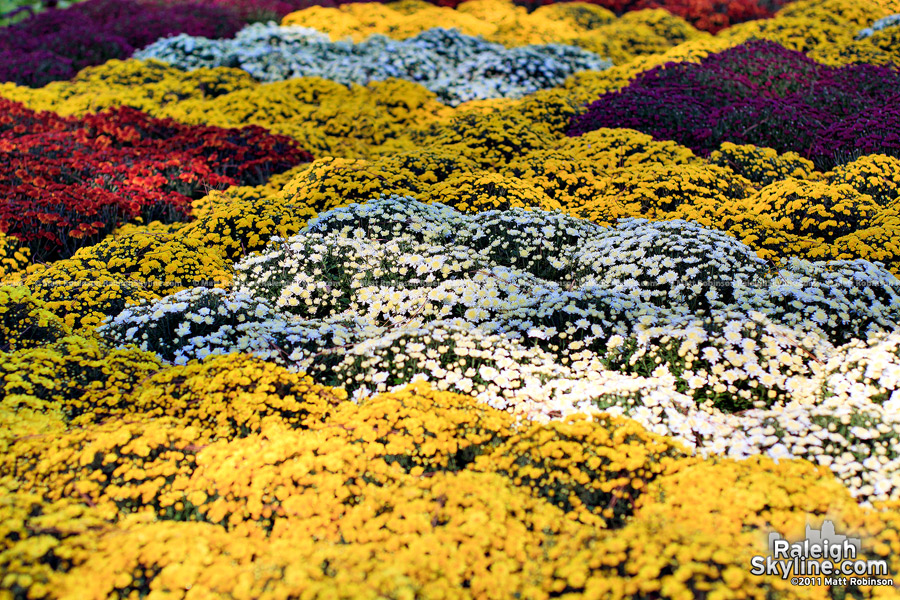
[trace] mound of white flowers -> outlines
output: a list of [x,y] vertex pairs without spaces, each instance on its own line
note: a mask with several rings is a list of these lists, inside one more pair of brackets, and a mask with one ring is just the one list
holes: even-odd
[[701,452],[741,457],[764,453],[777,458],[802,457],[830,467],[862,501],[900,497],[900,415],[897,390],[900,373],[897,326],[900,321],[900,281],[878,265],[862,261],[823,262],[787,261],[779,270],[771,269],[747,247],[724,233],[685,221],[620,220],[616,227],[606,228],[556,212],[520,209],[464,214],[442,204],[424,204],[408,197],[391,196],[322,213],[299,234],[237,263],[233,289],[191,288],[155,302],[130,307],[97,330],[115,345],[137,340],[140,346],[176,363],[239,350],[309,373],[324,384],[343,386],[357,398],[425,379],[440,389],[472,394],[484,402],[539,420],[595,409],[631,416],[652,431],[674,437]]
[[243,69],[259,81],[270,82],[303,77],[320,77],[348,85],[397,78],[419,83],[436,94],[441,101],[454,106],[470,100],[497,98],[517,98],[541,89],[557,86],[574,73],[587,70],[602,70],[611,66],[610,62],[595,54],[573,46],[553,44],[509,48],[451,30],[434,28],[406,40],[395,40],[382,35],[374,35],[359,43],[348,41],[332,42],[329,37],[312,29],[295,26],[281,26],[271,23],[248,25],[232,39],[210,39],[183,34],[159,40],[136,53],[134,58],[160,60],[185,70],[223,66]]

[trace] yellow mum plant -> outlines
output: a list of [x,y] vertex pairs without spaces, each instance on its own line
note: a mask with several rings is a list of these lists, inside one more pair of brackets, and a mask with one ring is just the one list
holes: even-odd
[[[236,260],[247,254],[264,249],[273,237],[288,238],[299,232],[316,213],[311,207],[302,202],[294,202],[281,194],[281,186],[262,186],[258,187],[237,187],[222,191],[214,191],[194,203],[195,220],[180,229],[180,235],[197,243],[199,247],[216,250],[228,260]],[[288,174],[294,176],[307,167],[302,166],[291,170]]]
[[414,139],[436,146],[452,147],[469,158],[477,161],[483,169],[493,169],[509,163],[513,159],[535,150],[545,148],[554,140],[555,136],[546,125],[537,125],[516,111],[505,111],[489,114],[483,114],[472,111],[458,114],[448,121],[437,123],[418,131]]
[[96,555],[98,533],[112,529],[97,510],[74,498],[67,498],[50,502],[36,494],[19,492],[0,482],[0,593],[0,597],[46,599],[58,597],[62,574]]
[[900,208],[896,203],[900,196],[900,158],[879,154],[869,154],[861,157],[851,162],[837,166],[830,172],[826,174],[826,180],[832,185],[847,184],[861,194],[869,195],[881,207]]
[[422,195],[422,200],[429,203],[438,202],[451,206],[462,212],[481,212],[487,210],[507,210],[513,208],[552,210],[561,210],[560,203],[552,199],[540,188],[518,178],[492,174],[477,176],[464,173],[451,177],[442,183],[430,186],[427,192]]
[[0,95],[22,103],[34,110],[51,110],[63,115],[81,115],[117,106],[131,106],[159,117],[162,106],[194,98],[211,98],[257,85],[251,76],[243,70],[224,68],[209,69],[204,68],[186,72],[159,61],[129,60],[111,60],[101,65],[86,68],[70,81],[57,81],[40,88],[19,87],[9,83],[0,84]]
[[348,403],[340,407],[325,421],[312,427],[362,445],[367,453],[391,463],[398,463],[413,474],[443,470],[460,470],[510,436],[515,421],[509,412],[493,408],[468,396],[433,389],[428,384],[416,383],[398,391],[382,394],[362,400],[359,405]]
[[364,203],[383,194],[412,194],[420,189],[421,185],[413,173],[400,169],[392,171],[382,168],[380,163],[375,163],[360,159],[356,160],[329,157],[317,160],[288,183],[283,190],[283,197],[294,203],[310,207],[318,213],[354,203]]
[[299,528],[312,539],[336,542],[340,539],[341,518],[353,506],[360,502],[365,490],[375,484],[382,485],[405,474],[400,466],[369,456],[364,445],[353,443],[326,430],[312,431],[292,431],[279,426],[272,426],[257,434],[233,441],[224,440],[207,446],[197,458],[197,469],[185,490],[187,501],[194,505],[202,519],[253,535],[269,532],[274,536],[287,535]]
[[33,296],[26,287],[0,286],[0,352],[9,352],[27,348],[36,347],[48,342],[53,342],[71,332],[58,316],[47,309],[43,302]]
[[119,236],[111,236],[94,245],[80,249],[70,258],[54,262],[47,268],[26,277],[23,283],[31,289],[34,296],[44,302],[47,308],[60,316],[69,327],[89,330],[100,324],[105,317],[117,314],[128,304],[147,299],[155,299],[204,282],[228,283],[231,278],[231,266],[215,249],[204,246],[202,241],[180,235],[177,231],[169,233],[135,232]]
[[795,152],[787,152],[781,155],[775,149],[759,147],[752,145],[740,145],[726,142],[710,154],[709,161],[714,164],[731,169],[735,173],[749,180],[758,186],[765,186],[775,182],[791,178],[798,179],[815,179],[819,176],[812,162],[803,158]]
[[0,231],[0,282],[8,282],[13,283],[21,278],[21,272],[29,266],[30,262],[30,249],[19,244],[17,239]]
[[94,339],[75,336],[70,336],[40,347],[23,349],[16,352],[0,354],[0,392],[8,396],[23,395],[44,401],[48,410],[60,410],[66,418],[87,422],[99,421],[128,406],[127,401],[122,398],[139,387],[149,375],[162,368],[157,355],[137,350],[133,347],[109,349]]
[[478,458],[472,468],[504,474],[518,486],[530,488],[533,493],[587,523],[596,523],[599,516],[606,527],[615,528],[623,526],[631,515],[636,501],[648,483],[665,472],[674,464],[673,459],[686,457],[686,450],[668,439],[648,432],[633,420],[600,414],[590,419],[582,415],[575,415],[564,420],[535,425],[511,438],[493,452]]
[[763,221],[789,233],[808,236],[828,242],[870,226],[880,208],[871,196],[859,192],[849,185],[791,179],[785,179],[767,186],[747,201]]
[[202,448],[198,430],[176,419],[145,420],[115,420],[56,435],[21,438],[12,443],[0,463],[0,476],[10,478],[21,491],[39,494],[47,503],[73,497],[90,506],[95,506],[106,520],[115,520],[122,514],[151,510],[167,518],[188,519],[193,509],[183,502],[183,491],[195,466],[195,454]]
[[321,422],[332,409],[346,398],[344,390],[324,387],[313,383],[311,378],[288,371],[283,367],[259,359],[250,355],[230,354],[165,369],[153,375],[127,399],[129,412],[139,413],[141,418],[176,417],[193,426],[212,439],[231,439],[257,433],[268,424],[275,423],[298,428],[307,428]]

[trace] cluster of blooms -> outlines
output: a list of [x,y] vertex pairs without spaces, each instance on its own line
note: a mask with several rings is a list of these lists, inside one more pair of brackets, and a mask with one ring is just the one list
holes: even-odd
[[560,44],[508,48],[450,30],[434,28],[400,42],[377,34],[355,44],[347,41],[331,42],[328,37],[314,30],[302,27],[283,27],[270,23],[252,25],[240,31],[233,40],[214,40],[184,35],[163,39],[136,53],[135,58],[161,60],[182,69],[211,68],[226,66],[243,69],[260,81],[279,81],[302,77],[319,77],[347,85],[398,78],[417,82],[436,94],[442,102],[454,106],[466,101],[490,98],[519,97],[538,90],[558,85],[575,72],[586,70],[602,70],[611,65],[608,61],[585,50]]
[[482,37],[488,41],[510,46],[520,46],[532,44],[566,43],[582,47],[612,60],[617,64],[625,62],[636,56],[643,56],[666,50],[687,40],[713,38],[683,19],[663,9],[650,9],[630,12],[617,19],[611,11],[594,4],[571,2],[543,6],[531,13],[505,0],[470,0],[455,10],[430,6],[424,3],[406,5],[364,5],[349,4],[336,9],[311,8],[288,15],[281,24],[310,27],[329,34],[333,40],[351,38],[359,42],[377,34],[403,40],[418,35],[434,27],[457,30],[466,35]]
[[88,0],[64,9],[52,9],[12,26],[0,29],[0,80],[38,88],[52,81],[70,78],[86,66],[101,64],[111,59],[126,59],[137,49],[164,37],[181,33],[210,37],[230,37],[242,27],[239,18],[227,9],[208,3],[175,3],[164,5],[134,0]]
[[[695,1],[677,0],[590,0],[586,2],[565,2],[557,3],[552,0],[517,0],[513,2],[494,0],[430,0],[442,8],[431,6],[425,2],[392,2],[376,7],[325,0],[312,7],[289,14],[284,19],[289,22],[298,22],[305,17],[328,22],[329,28],[355,34],[364,29],[384,33],[388,30],[402,34],[417,26],[421,27],[436,19],[448,21],[454,26],[482,28],[478,33],[490,34],[495,32],[492,25],[502,29],[510,28],[510,20],[520,21],[520,29],[549,29],[550,25],[541,21],[575,17],[579,13],[589,15],[587,23],[596,22],[596,14],[610,15],[607,19],[634,11],[661,9],[690,23],[696,28],[714,33],[732,24],[769,17],[790,0],[742,0],[738,1],[712,0]],[[579,19],[578,24],[586,24],[585,20]],[[329,9],[321,6],[340,6]]]
[[[804,398],[797,408],[814,421],[831,418],[833,405],[823,404],[820,364],[842,344],[893,330],[900,321],[900,283],[887,271],[864,261],[811,263],[793,259],[774,272],[747,247],[727,235],[684,221],[625,220],[608,229],[555,212],[521,208],[468,215],[441,204],[394,196],[331,210],[314,218],[300,234],[237,263],[233,289],[195,288],[125,309],[97,331],[114,345],[136,341],[142,349],[179,364],[210,355],[242,351],[310,373],[322,384],[340,386],[357,399],[423,379],[441,390],[470,394],[494,407],[535,415],[567,414],[593,405],[623,412],[655,431],[719,453],[801,455],[801,449],[773,434],[757,437],[752,423],[777,417],[791,398]],[[883,498],[899,463],[889,451],[887,463],[838,460],[857,439],[852,433],[843,445],[834,443],[821,456],[858,496]],[[860,399],[859,411],[880,427],[896,427],[890,408]],[[723,446],[717,432],[727,428],[750,432]],[[630,404],[616,400],[623,388],[637,393]]]
[[682,19],[662,9],[649,9],[628,13],[609,23],[597,27],[573,37],[570,43],[582,47],[609,58],[615,65],[623,65],[636,58],[654,56],[688,41],[707,41],[717,39],[697,29]]
[[107,316],[118,314],[127,304],[140,300],[157,299],[186,288],[201,285],[229,285],[232,273],[231,262],[244,254],[264,248],[271,238],[296,234],[314,213],[311,209],[296,205],[276,192],[291,175],[289,171],[273,178],[267,186],[230,188],[226,192],[214,191],[192,204],[194,221],[164,225],[156,221],[148,226],[132,224],[116,230],[115,234],[91,246],[84,247],[72,257],[44,265],[34,265],[13,273],[12,282],[28,286],[37,301],[75,330],[91,330]]
[[[649,432],[631,420],[600,414],[547,424],[526,424],[472,399],[419,384],[352,403],[343,401],[323,414],[331,391],[298,378],[281,390],[277,383],[290,376],[256,359],[230,355],[182,367],[167,367],[135,392],[163,400],[127,407],[120,419],[14,440],[0,461],[0,559],[3,593],[40,598],[99,598],[191,593],[218,598],[285,596],[365,598],[416,596],[426,598],[530,597],[535,598],[602,596],[621,599],[648,596],[663,588],[674,597],[694,597],[706,591],[725,597],[763,598],[786,594],[788,583],[777,576],[754,577],[746,573],[751,556],[766,553],[765,535],[772,527],[788,539],[830,518],[840,530],[862,538],[862,556],[899,567],[896,528],[900,514],[892,503],[871,510],[859,506],[826,469],[801,461],[760,458],[699,460],[675,442]],[[247,391],[266,405],[288,409],[297,394],[314,410],[307,419],[259,422],[240,430],[205,422],[205,411],[189,399],[174,398],[172,417],[146,408],[166,410],[176,382],[188,383],[188,395],[209,385],[216,392],[210,406]],[[824,593],[845,594],[854,587],[834,585],[829,588],[798,588],[790,596],[812,600]]]
[[[607,225],[620,218],[683,219],[728,231],[768,258],[777,262],[792,255],[814,260],[861,258],[882,261],[896,272],[899,255],[892,240],[899,224],[894,212],[898,158],[871,154],[824,174],[814,170],[812,163],[793,152],[782,154],[756,146],[725,144],[705,161],[672,141],[658,141],[632,130],[603,128],[578,137],[556,139],[566,120],[576,109],[549,91],[539,98],[543,112],[530,119],[522,104],[483,115],[473,109],[428,126],[412,136],[421,148],[401,151],[375,160],[321,159],[285,187],[285,195],[319,212],[352,202],[364,202],[380,193],[410,195],[427,202],[440,201],[462,211],[524,207],[564,210],[567,214]],[[811,212],[803,199],[817,202],[818,208]]]
[[2,95],[37,110],[51,110],[60,114],[79,115],[121,105],[134,107],[156,117],[171,118],[183,123],[235,127],[258,125],[276,133],[291,136],[316,155],[356,157],[382,153],[409,138],[409,132],[414,126],[432,122],[444,116],[452,109],[437,101],[433,93],[415,83],[396,79],[349,87],[319,78],[303,78],[260,85],[243,70],[224,68],[184,71],[160,62],[128,60],[110,62],[102,66],[85,69],[72,81],[52,83],[38,90],[9,86],[2,88]]
[[117,410],[121,412],[128,404],[122,402],[122,396],[135,389],[150,375],[161,368],[160,360],[152,354],[131,348],[112,350],[92,339],[79,336],[65,335],[41,346],[21,347],[14,351],[4,350],[0,367],[0,388],[3,392],[3,442],[25,435],[38,434],[68,422],[99,422]]
[[[876,20],[894,13],[900,7],[895,0],[862,0],[857,3],[849,3],[842,0],[800,0],[785,5],[773,18],[744,23],[721,31],[720,35],[732,38],[758,37],[778,42],[788,47],[806,52],[825,44],[840,45],[856,36],[859,30],[869,25]],[[803,33],[807,33],[807,39],[803,40]],[[828,36],[834,36],[828,41]]]
[[[339,6],[313,5],[287,14],[279,23],[285,26],[305,26],[327,34],[332,40],[349,39],[359,42],[372,35],[385,35],[399,40],[413,36],[433,27],[457,30],[466,35],[488,37],[497,31],[499,24],[524,15],[525,10],[514,6],[511,2],[504,0],[479,0],[461,10],[454,10],[443,7],[437,7],[424,2],[404,3],[343,3]],[[497,9],[493,16],[490,9]]]
[[30,254],[28,249],[20,246],[17,239],[0,231],[0,281],[5,282],[15,278],[17,273],[28,267],[30,260]]
[[686,459],[684,448],[668,439],[649,433],[636,422],[603,415],[590,420],[579,415],[566,421],[557,421],[524,429],[490,454],[479,456],[476,464],[483,469],[498,472],[531,489],[539,496],[590,523],[593,517],[600,517],[604,526],[616,528],[624,526],[633,514],[635,502],[642,494],[644,487],[666,472],[673,459]]
[[40,260],[70,257],[79,247],[96,242],[121,223],[138,218],[168,222],[186,219],[191,201],[208,189],[239,183],[260,184],[272,174],[313,158],[288,137],[274,136],[255,126],[232,130],[203,126],[186,126],[170,120],[160,120],[126,107],[80,118],[64,118],[51,113],[37,113],[11,101],[0,99],[0,140],[6,168],[0,176],[0,190],[5,198],[0,210],[0,229],[29,247],[33,256]]
[[710,153],[709,161],[713,164],[729,168],[737,174],[749,180],[756,186],[765,186],[775,182],[792,178],[804,180],[815,178],[815,168],[812,162],[808,161],[795,152],[788,152],[780,154],[772,148],[762,148],[752,145],[740,145],[725,141],[718,149]]
[[[862,258],[886,263],[892,271],[897,271],[895,242],[899,223],[892,204],[896,192],[893,170],[900,162],[897,158],[880,155],[870,155],[839,166],[827,173],[812,172],[808,179],[790,178],[773,182],[743,198],[721,207],[687,208],[685,218],[707,218],[755,248],[765,258],[776,261],[791,255],[817,260],[827,257],[843,260]],[[779,157],[771,155],[768,159],[755,156],[752,152],[741,156],[731,153],[731,157],[739,161],[734,168],[743,172],[774,169],[785,162]]]
[[26,287],[1,286],[0,291],[0,351],[7,352],[34,346],[39,346],[43,343],[57,340],[67,333],[65,326],[58,317],[41,305],[40,301],[35,299]]
[[894,0],[865,0],[852,4],[839,0],[801,0],[787,5],[773,18],[747,22],[721,31],[716,37],[738,43],[754,39],[764,39],[776,42],[790,49],[800,51],[819,61],[836,66],[855,64],[869,64],[887,66],[900,64],[897,41],[900,30],[892,27],[886,27],[865,38],[856,39],[859,31],[880,19],[900,11],[900,4]]
[[826,175],[826,180],[833,184],[846,184],[850,186],[861,194],[870,196],[879,207],[891,208],[892,203],[900,197],[900,159],[879,154],[872,154],[863,156],[853,162],[838,166]]
[[626,4],[621,10],[637,10],[647,8],[662,8],[685,19],[699,29],[715,33],[734,24],[771,17],[777,9],[789,3],[792,0],[740,0],[736,1],[726,0],[704,0],[699,2],[688,0],[623,0],[600,0],[600,4],[606,6],[610,4]]
[[188,287],[228,282],[231,277],[231,267],[218,247],[205,245],[203,223],[198,223],[199,229],[178,228],[172,231],[137,231],[110,236],[96,244],[83,248],[70,258],[56,261],[40,268],[27,271],[21,279],[21,284],[27,286],[44,308],[62,318],[67,326],[75,330],[88,329],[97,325],[108,315],[115,315],[128,304],[141,300],[153,300]]
[[[851,160],[862,154],[880,153],[900,156],[900,113],[896,112],[894,99],[900,78],[896,70],[870,66],[831,67],[817,63],[798,52],[787,50],[773,42],[757,41],[748,43],[705,58],[698,64],[684,63],[656,68],[641,74],[626,88],[603,95],[572,123],[571,134],[576,135],[602,127],[630,127],[662,139],[673,139],[702,154],[707,154],[726,141],[774,148],[780,152],[794,151],[825,168]],[[677,104],[678,110],[666,109]]]

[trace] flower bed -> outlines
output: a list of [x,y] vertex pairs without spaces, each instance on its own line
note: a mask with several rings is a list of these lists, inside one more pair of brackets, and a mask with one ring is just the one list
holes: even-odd
[[612,65],[607,60],[580,48],[558,44],[514,48],[510,49],[450,30],[432,29],[402,41],[394,41],[382,36],[373,36],[360,43],[332,42],[324,35],[314,30],[300,27],[280,27],[271,23],[243,28],[233,40],[213,40],[182,35],[161,40],[136,53],[135,58],[142,60],[161,60],[185,70],[229,66],[243,69],[260,81],[277,81],[305,77],[319,77],[347,85],[368,83],[393,78],[416,82],[434,93],[442,103],[454,106],[466,101],[521,96],[558,85],[575,72],[587,70],[599,71]]
[[[706,155],[724,142],[750,144],[798,153],[822,168],[829,168],[865,154],[878,153],[900,157],[900,116],[895,111],[900,73],[893,69],[868,66],[829,67],[811,60],[801,53],[786,50],[778,44],[760,41],[747,43],[703,59],[699,63],[664,66],[645,72],[625,88],[602,96],[572,123],[571,135],[577,135],[602,127],[630,127],[661,139],[672,139]],[[679,107],[675,110],[663,110],[674,105]]]
[[179,33],[212,37],[230,37],[241,27],[241,21],[227,9],[203,3],[185,3],[166,6],[132,0],[88,0],[64,9],[50,9],[17,24],[0,30],[0,80],[38,88],[52,81],[71,78],[84,67],[103,63],[109,60],[126,58],[134,52],[160,38]]
[[[770,17],[790,0],[742,0],[737,2],[721,0],[705,0],[701,2],[681,0],[591,0],[591,4],[619,15],[632,11],[651,9],[663,9],[672,14],[683,18],[699,29],[715,33],[733,24]],[[378,11],[397,20],[400,15],[407,14],[418,16],[448,14],[424,3],[408,4],[396,2],[386,4],[388,9],[368,7],[370,11]],[[556,2],[552,0],[517,0],[520,14],[533,11],[542,16],[567,11],[566,2]],[[339,7],[344,13],[359,14],[366,9],[365,4],[361,7],[339,0],[330,0],[307,2],[301,4],[328,7]],[[446,8],[454,8],[469,12],[473,4],[458,0],[429,0],[432,4]],[[290,3],[271,4],[271,12],[279,13]],[[311,7],[306,9],[314,13],[318,9]]]
[[81,118],[63,118],[50,113],[36,113],[10,101],[0,100],[0,109],[6,114],[0,121],[0,141],[6,169],[0,177],[0,190],[5,198],[0,210],[0,228],[24,244],[34,258],[43,261],[69,257],[80,247],[95,243],[124,222],[138,219],[168,223],[188,218],[191,201],[209,190],[239,183],[260,184],[277,172],[312,158],[288,138],[272,136],[257,127],[237,130],[184,125],[153,118],[127,107]]
[[[194,34],[157,39],[137,59],[111,60],[42,87],[0,84],[0,381],[0,598],[301,598],[832,599],[897,597],[900,551],[900,161],[890,127],[896,84],[890,1],[800,0],[773,17],[708,34],[662,9],[615,14],[594,4],[551,4],[530,13],[500,0],[474,0],[453,11],[414,1],[301,10],[282,24],[253,25],[227,41]],[[798,586],[779,574],[750,572],[774,531],[795,541],[827,523],[859,541],[859,558],[882,562],[892,583],[834,581]]]

